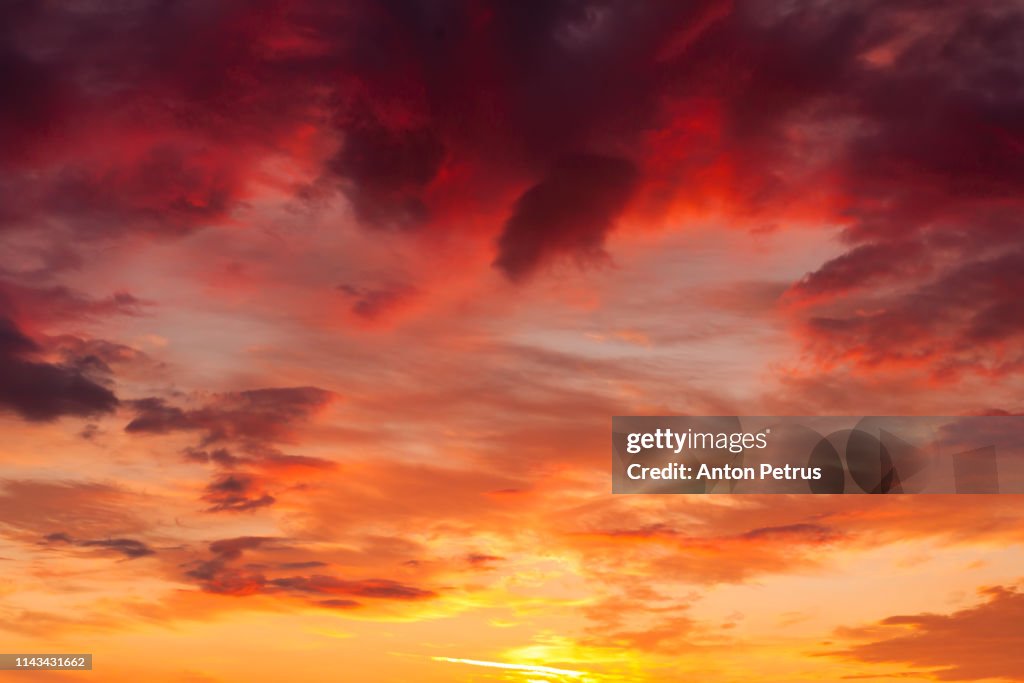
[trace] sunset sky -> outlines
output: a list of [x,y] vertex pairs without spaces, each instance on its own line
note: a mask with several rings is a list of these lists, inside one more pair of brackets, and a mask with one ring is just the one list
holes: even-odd
[[1024,412],[1024,10],[1018,2],[822,1],[315,1],[7,0],[0,9],[0,653],[93,653],[93,672],[0,672],[0,680],[201,683],[298,681],[591,683],[1024,680],[1024,496],[612,496],[609,466],[612,415],[974,415]]

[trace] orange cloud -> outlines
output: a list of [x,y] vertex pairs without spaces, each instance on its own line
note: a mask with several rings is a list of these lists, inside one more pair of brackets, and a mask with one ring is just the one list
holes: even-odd
[[892,616],[872,626],[843,629],[838,635],[845,640],[857,641],[847,649],[829,654],[879,665],[899,665],[913,667],[929,678],[945,681],[975,681],[992,679],[1024,681],[1024,653],[1019,625],[1024,617],[1024,594],[1015,586],[996,586],[979,591],[983,601],[976,605],[947,614],[924,614]]

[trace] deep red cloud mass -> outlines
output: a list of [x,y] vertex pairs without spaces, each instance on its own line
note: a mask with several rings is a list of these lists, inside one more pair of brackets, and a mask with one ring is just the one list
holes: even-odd
[[[1011,3],[932,5],[919,35],[904,38],[902,20],[919,9],[915,3],[863,3],[781,9],[772,3],[650,3],[639,7],[616,3],[460,4],[297,3],[280,1],[98,7],[74,12],[65,7],[13,2],[5,8],[4,67],[6,90],[19,93],[2,123],[4,137],[24,141],[4,148],[13,186],[43,189],[29,224],[54,211],[82,228],[129,223],[175,231],[225,220],[252,180],[251,164],[306,124],[322,126],[342,139],[337,153],[324,160],[323,175],[340,179],[360,215],[370,225],[412,225],[430,219],[429,187],[442,183],[446,164],[469,163],[483,176],[519,185],[539,182],[569,154],[630,152],[648,183],[663,183],[671,173],[679,192],[718,163],[732,168],[721,191],[754,208],[793,198],[786,177],[800,165],[825,168],[840,202],[833,217],[852,216],[851,239],[874,243],[925,231],[944,215],[969,209],[972,221],[1015,197],[1022,177],[1018,37],[1022,18]],[[643,132],[672,125],[666,117],[699,98],[720,102],[716,139],[695,141],[703,162],[674,149],[679,169],[644,168],[646,159],[665,152],[641,146]],[[112,142],[122,140],[99,167],[93,147]],[[79,125],[62,127],[62,146],[52,148],[54,125],[73,118]],[[794,136],[799,128],[815,139],[805,150]],[[826,128],[832,133],[818,140],[811,133]]]
[[[279,178],[297,199],[335,188],[349,197],[358,219],[367,227],[491,231],[494,266],[517,281],[557,259],[592,260],[620,219],[635,185],[641,189],[633,213],[712,205],[757,227],[769,216],[845,225],[849,251],[793,285],[790,299],[815,306],[804,330],[811,353],[855,368],[943,359],[943,366],[974,372],[1007,372],[1021,361],[1000,346],[1020,336],[1014,283],[1000,274],[1021,269],[1020,185],[1024,177],[1022,12],[1010,1],[983,4],[886,2],[785,5],[761,2],[549,3],[302,3],[269,0],[264,2],[150,3],[79,8],[23,2],[5,4],[0,40],[1,84],[11,105],[0,119],[3,224],[8,231],[60,226],[84,237],[138,230],[173,235],[229,221],[266,178],[261,163],[304,149],[295,161],[307,178]],[[936,321],[949,341],[919,350],[918,330],[933,325],[929,310],[949,292],[957,299]],[[399,296],[382,291],[361,295],[353,310],[371,318]],[[879,301],[872,291],[895,278],[905,285]],[[321,145],[294,146],[311,132]],[[984,311],[965,311],[982,299]]]

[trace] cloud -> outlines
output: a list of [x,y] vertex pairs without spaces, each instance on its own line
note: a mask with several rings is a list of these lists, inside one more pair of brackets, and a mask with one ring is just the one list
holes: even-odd
[[226,448],[204,449],[197,447],[188,447],[182,452],[186,461],[202,464],[210,464],[229,471],[253,470],[270,477],[286,477],[290,475],[310,475],[318,470],[322,472],[336,467],[336,463],[330,460],[310,456],[285,454],[269,446],[247,444],[251,451],[244,455],[237,455]]
[[134,347],[102,339],[85,339],[71,335],[58,335],[47,339],[46,343],[53,353],[59,354],[64,364],[68,366],[78,368],[93,379],[106,379],[115,374],[122,379],[130,379],[139,378],[150,379],[161,376],[168,368],[167,364]]
[[234,512],[246,511],[268,506],[275,504],[276,500],[273,496],[260,488],[254,477],[242,474],[229,474],[215,480],[208,485],[202,498],[212,506],[206,511],[213,512],[229,511]]
[[130,559],[135,559],[155,554],[154,550],[142,541],[124,538],[92,539],[75,539],[63,532],[46,535],[44,540],[49,543],[62,543],[84,548],[96,548],[119,553]]
[[[64,223],[83,237],[121,235],[132,229],[151,234],[182,235],[207,225],[225,222],[244,198],[245,164],[254,148],[267,148],[239,136],[240,126],[250,130],[257,119],[269,138],[273,119],[266,117],[265,97],[244,96],[239,89],[261,65],[251,50],[242,47],[246,38],[260,40],[256,26],[245,26],[245,15],[226,3],[207,13],[184,8],[167,10],[147,2],[131,7],[70,9],[19,6],[4,13],[6,29],[0,36],[0,52],[10,86],[19,86],[18,106],[0,125],[0,136],[19,140],[0,155],[8,171],[0,191],[8,206],[0,223],[11,229],[32,229]],[[210,38],[198,63],[177,48],[180,39],[199,30]],[[232,135],[226,122],[245,110],[248,114],[234,118]],[[117,27],[134,26],[130,33]]]
[[[624,573],[662,577],[659,586],[741,584],[773,576],[793,574],[829,576],[835,569],[832,558],[915,541],[946,550],[953,546],[968,552],[998,546],[1014,546],[1024,542],[1019,505],[1011,496],[972,496],[968,506],[943,497],[874,496],[868,504],[856,496],[815,497],[814,496],[742,496],[736,505],[722,506],[679,496],[672,500],[645,500],[641,506],[616,499],[596,502],[584,501],[570,511],[563,505],[557,529],[549,529],[552,545],[576,552],[588,575],[607,582]],[[687,519],[685,527],[665,522],[680,515]],[[957,505],[958,513],[952,522],[948,514],[949,504]]]
[[24,334],[10,318],[0,317],[0,373],[5,378],[0,385],[0,408],[5,408],[30,421],[50,421],[63,416],[89,417],[113,412],[119,402],[112,391],[86,376],[81,368],[31,360],[31,355],[40,350],[39,346]]
[[[630,547],[636,549],[632,561],[638,563],[644,573],[660,573],[670,571],[675,578],[701,583],[740,583],[762,574],[784,573],[796,567],[809,568],[817,565],[818,549],[825,546],[839,546],[847,542],[847,534],[831,526],[807,523],[783,524],[756,528],[731,534],[724,529],[705,535],[682,531],[661,522],[639,526],[571,532],[566,540],[586,554],[597,553],[604,555],[616,547]],[[683,565],[677,564],[680,557],[687,558]]]
[[837,635],[848,640],[861,641],[844,650],[832,651],[828,655],[875,664],[898,664],[927,670],[931,677],[944,681],[973,681],[985,679],[1022,680],[1021,673],[1024,669],[1024,639],[1018,626],[1024,619],[1024,593],[1014,586],[995,586],[981,591],[982,603],[947,614],[929,613],[889,617],[872,626],[842,629]]
[[164,435],[181,432],[198,434],[198,442],[179,451],[186,462],[212,466],[216,472],[198,495],[206,513],[229,513],[254,512],[271,507],[286,493],[301,490],[337,466],[332,460],[282,452],[275,444],[296,440],[297,429],[334,400],[336,394],[316,387],[291,387],[250,390],[192,397],[198,407],[180,407],[158,397],[134,400],[130,404],[136,415],[123,429],[130,434]]
[[504,561],[504,557],[479,553],[469,553],[465,559],[468,564],[474,568],[483,569],[489,569],[493,568],[494,564]]
[[119,538],[146,530],[147,526],[139,515],[143,504],[135,495],[116,487],[97,483],[70,481],[11,480],[0,480],[0,525],[28,541],[35,542],[41,537],[56,533],[67,534],[68,538],[85,539]]
[[584,261],[598,259],[605,255],[603,248],[605,237],[624,208],[634,189],[637,172],[634,166],[626,160],[595,155],[576,155],[559,160],[544,179],[526,191],[517,201],[512,215],[506,223],[498,242],[498,256],[493,264],[512,280],[522,279],[553,257],[569,255]]
[[20,320],[27,319],[40,322],[63,322],[95,319],[111,315],[139,316],[143,314],[149,304],[126,291],[121,291],[102,298],[89,297],[64,285],[39,286],[22,284],[8,280],[0,280],[0,310]]
[[344,580],[329,576],[319,575],[277,578],[269,581],[270,586],[298,593],[307,593],[317,595],[347,595],[366,598],[400,600],[416,600],[435,597],[435,592],[405,585],[395,581],[382,579],[370,579],[354,581]]
[[748,540],[779,540],[785,542],[789,540],[799,543],[829,543],[840,539],[842,535],[835,530],[817,524],[801,523],[787,525],[755,528],[742,534],[742,538]]
[[[1024,16],[1013,3],[800,3],[784,6],[708,1],[638,7],[613,3],[553,2],[543,6],[487,1],[482,7],[352,4],[344,13],[325,2],[161,6],[149,3],[79,8],[45,5],[6,8],[0,46],[4,77],[21,93],[0,124],[6,179],[0,188],[7,227],[27,230],[60,223],[83,235],[122,235],[133,228],[170,237],[229,222],[266,186],[274,162],[286,156],[292,173],[276,174],[271,185],[301,199],[317,181],[342,187],[361,223],[373,227],[425,227],[470,238],[481,230],[497,236],[493,264],[511,279],[523,279],[566,257],[583,262],[604,257],[605,239],[625,211],[658,224],[725,215],[743,228],[796,221],[846,227],[847,251],[810,273],[793,290],[801,296],[830,296],[880,284],[914,266],[897,263],[899,253],[942,272],[945,241],[923,237],[940,226],[960,235],[1002,211],[1004,244],[1015,239],[1022,165],[1019,36]],[[984,256],[980,241],[962,249],[961,264]]]
[[306,423],[336,397],[333,393],[316,387],[291,387],[262,389],[217,394],[207,398],[197,408],[183,408],[156,397],[131,401],[136,416],[125,426],[125,432],[133,434],[199,433],[199,443],[181,450],[186,462],[211,465],[220,470],[203,490],[199,498],[207,505],[206,512],[248,512],[270,507],[276,503],[282,490],[290,488],[288,482],[301,481],[333,469],[336,463],[326,459],[283,453],[273,444],[293,440],[296,427]]
[[326,389],[307,387],[270,388],[218,394],[199,408],[188,409],[168,404],[163,398],[151,398],[136,400],[131,403],[136,415],[124,429],[130,433],[163,434],[180,431],[197,431],[201,433],[203,446],[230,440],[257,443],[287,440],[291,426],[305,421],[333,400],[334,394]]
[[[359,606],[359,602],[350,598],[377,600],[412,601],[434,598],[438,595],[432,591],[404,584],[394,580],[377,578],[349,579],[323,574],[272,576],[256,569],[265,565],[249,563],[240,566],[239,562],[246,553],[260,552],[269,555],[295,549],[279,539],[263,537],[240,537],[212,542],[209,546],[212,558],[193,562],[185,573],[189,578],[198,581],[203,591],[240,596],[261,594],[286,596],[333,608],[349,608]],[[277,563],[275,571],[324,567],[323,562],[291,562]]]
[[415,288],[407,285],[395,285],[367,288],[343,283],[336,288],[352,300],[350,311],[358,317],[368,321],[376,321],[408,303],[417,293]]
[[844,196],[845,251],[793,285],[790,298],[812,307],[805,322],[806,348],[826,365],[843,364],[862,374],[885,370],[919,374],[933,381],[957,379],[968,373],[991,378],[1014,373],[1023,360],[1010,349],[1021,319],[1011,292],[1021,263],[1019,187],[1024,180],[1024,168],[1019,151],[1024,135],[1024,103],[1017,94],[1024,81],[1018,37],[1024,26],[1024,13],[1011,3],[994,3],[983,8],[943,4],[932,9],[919,32],[897,25],[898,13],[878,12],[865,25],[878,36],[874,47],[860,53],[861,65],[847,88],[847,110],[859,122],[837,160],[839,186]]
[[327,170],[343,179],[357,215],[364,223],[376,227],[401,229],[415,227],[428,219],[428,210],[421,196],[423,189],[437,175],[444,157],[445,149],[436,132],[427,127],[407,128],[389,128],[376,121],[367,121],[360,118],[344,127],[344,141],[338,153],[327,162]]
[[804,301],[839,295],[875,283],[915,274],[926,269],[927,265],[919,262],[928,252],[920,241],[908,240],[866,244],[860,245],[822,265],[818,270],[808,274],[793,286],[790,291]]
[[853,312],[843,317],[813,317],[808,322],[808,335],[813,348],[823,357],[833,362],[849,361],[864,366],[925,365],[934,375],[956,377],[962,370],[977,371],[999,375],[1013,372],[1024,364],[1024,355],[1014,351],[1014,342],[1024,335],[1024,311],[1017,294],[1024,286],[1024,248],[952,267],[940,277],[904,294],[882,301],[874,310]]
[[347,599],[327,599],[325,600],[321,600],[316,602],[317,605],[333,609],[349,609],[360,606],[360,602]]

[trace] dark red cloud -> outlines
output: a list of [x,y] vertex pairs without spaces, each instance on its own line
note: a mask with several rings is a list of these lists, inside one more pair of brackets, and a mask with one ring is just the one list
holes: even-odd
[[428,210],[421,196],[424,188],[437,175],[444,157],[444,146],[435,131],[428,128],[390,129],[375,121],[353,123],[344,127],[344,141],[338,154],[327,162],[327,170],[343,179],[357,215],[366,224],[377,227],[392,228],[414,227],[428,219]]
[[603,246],[605,237],[624,208],[632,193],[636,180],[636,171],[631,163],[622,159],[592,155],[577,155],[560,160],[546,177],[520,197],[499,239],[499,254],[494,264],[511,279],[518,280],[531,273],[553,256],[570,255],[580,259],[596,260],[604,256]]
[[[16,169],[4,191],[19,208],[16,225],[38,224],[56,216],[91,234],[112,234],[131,228],[175,234],[226,221],[248,196],[259,161],[277,153],[297,131],[316,127],[336,149],[318,160],[321,179],[338,180],[361,220],[370,225],[410,226],[443,219],[446,227],[457,228],[466,207],[488,207],[498,229],[503,218],[518,226],[514,207],[493,207],[492,198],[524,186],[557,184],[557,169],[579,153],[619,157],[652,130],[670,125],[664,104],[693,95],[736,99],[733,120],[738,131],[760,130],[762,118],[776,119],[827,88],[846,69],[859,37],[857,20],[832,15],[819,22],[743,6],[730,14],[721,2],[657,3],[638,7],[606,2],[434,4],[355,2],[340,11],[330,2],[238,2],[224,0],[199,6],[152,3],[72,10],[57,6],[22,7],[9,11],[1,45],[8,50],[12,83],[32,82],[21,105],[25,110],[11,125],[34,153],[6,159]],[[734,145],[667,170],[681,184]],[[56,147],[27,121],[49,121],[67,144]],[[556,253],[577,244],[588,254],[593,240],[549,239]],[[578,231],[581,219],[548,222],[551,230]],[[514,250],[506,243],[497,262],[506,264]],[[473,178],[456,188],[453,178]]]
[[30,420],[45,421],[64,416],[92,417],[112,412],[120,404],[114,391],[115,371],[148,372],[160,369],[160,364],[134,348],[106,340],[64,334],[49,337],[45,332],[54,324],[95,320],[112,315],[141,315],[146,304],[126,291],[102,298],[91,297],[65,286],[21,285],[8,280],[0,280],[0,372],[5,377],[0,390],[0,405]]
[[813,317],[807,325],[819,356],[836,362],[850,360],[862,365],[873,366],[884,364],[922,365],[931,368],[934,374],[955,374],[965,370],[982,371],[998,375],[1017,372],[1024,362],[1020,344],[1024,331],[1024,307],[1020,294],[1024,289],[1024,253],[1022,249],[952,267],[942,276],[899,296],[881,300],[874,311],[852,312],[842,317]]
[[63,416],[93,416],[111,412],[118,406],[118,399],[112,391],[87,376],[81,366],[60,365],[32,360],[32,356],[41,349],[36,343],[21,332],[12,320],[0,316],[0,374],[4,378],[0,385],[0,407],[14,412],[27,420],[48,421]]
[[[18,31],[35,12],[29,3],[6,3],[0,11],[0,61],[0,93],[4,93],[5,105],[0,112],[0,149],[4,150],[0,157],[5,160],[22,160],[30,151],[32,146],[41,137],[53,134],[56,126],[61,124],[66,103],[68,85],[64,83],[54,68],[38,58],[34,58],[13,44]],[[6,212],[0,208],[0,218]]]
[[860,122],[856,133],[846,140],[839,175],[846,202],[848,252],[805,277],[790,292],[798,301],[824,304],[809,317],[809,348],[827,363],[842,361],[859,370],[872,371],[880,366],[918,368],[935,378],[969,372],[999,377],[1018,372],[1022,358],[1013,351],[1024,318],[1017,302],[1015,273],[1021,269],[1022,237],[1020,190],[1024,177],[1024,111],[1021,37],[1024,33],[1024,14],[1010,2],[983,6],[934,5],[922,30],[909,34],[884,10],[870,21],[888,33],[889,47],[875,54],[884,65],[862,70],[852,84],[848,109]]

